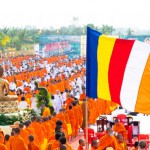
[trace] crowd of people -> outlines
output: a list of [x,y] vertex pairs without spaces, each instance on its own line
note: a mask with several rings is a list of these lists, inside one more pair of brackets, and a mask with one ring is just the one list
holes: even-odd
[[[21,56],[13,58],[9,58],[1,61],[1,65],[3,66],[4,70],[4,74],[3,78],[8,80],[9,84],[9,95],[18,95],[18,107],[22,110],[28,108],[34,109],[35,111],[40,112],[42,109],[42,116],[34,116],[22,123],[18,123],[13,126],[12,131],[10,135],[3,135],[1,131],[0,146],[0,150],[40,150],[57,150],[55,149],[65,150],[65,149],[69,150],[74,149],[69,145],[68,141],[73,139],[77,137],[80,127],[84,130],[86,122],[86,104],[87,102],[88,114],[88,125],[95,124],[96,120],[100,115],[105,114],[111,114],[112,111],[117,108],[117,104],[99,99],[87,98],[85,93],[86,85],[86,67],[85,58],[80,57],[72,59],[65,56],[54,56],[47,58],[42,58],[34,56]],[[94,140],[91,144],[91,150],[97,149],[102,150],[111,147],[119,150],[118,147],[121,147],[120,150],[124,149],[126,143],[122,144],[127,138],[126,132],[120,131],[117,129],[125,129],[120,125],[118,128],[116,124],[113,129],[107,128],[105,136],[101,138],[99,144]],[[51,112],[51,110],[43,104],[39,109],[37,106],[37,100],[36,95],[38,92],[35,88],[35,81],[37,81],[40,87],[45,87],[51,95],[51,101],[54,111],[55,112]],[[84,140],[80,138],[78,150],[82,150],[85,144]],[[113,130],[118,133],[115,139],[112,134]],[[116,122],[117,125],[117,119]]]

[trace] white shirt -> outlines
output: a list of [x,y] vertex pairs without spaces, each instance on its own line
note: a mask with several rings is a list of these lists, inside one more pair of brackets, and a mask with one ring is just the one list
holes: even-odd
[[13,82],[12,81],[9,85],[9,89],[12,90],[16,90],[16,84]]

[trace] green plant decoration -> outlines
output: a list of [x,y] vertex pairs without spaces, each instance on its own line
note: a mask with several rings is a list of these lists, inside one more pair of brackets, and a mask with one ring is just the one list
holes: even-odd
[[37,107],[40,108],[42,104],[45,104],[45,106],[50,108],[52,114],[52,110],[54,109],[52,109],[51,94],[49,93],[48,92],[46,88],[44,87],[39,87],[38,83],[36,81],[35,84],[36,90],[40,91],[38,92],[40,93],[36,94],[37,102]]

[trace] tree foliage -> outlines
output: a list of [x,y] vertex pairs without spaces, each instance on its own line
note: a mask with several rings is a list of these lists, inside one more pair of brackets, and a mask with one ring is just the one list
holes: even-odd
[[80,35],[86,34],[86,28],[87,26],[93,29],[100,31],[105,34],[111,34],[116,30],[112,27],[114,26],[102,25],[101,27],[93,25],[92,23],[82,26],[79,25],[79,21],[78,17],[73,17],[71,25],[67,26],[62,26],[61,28],[57,29],[53,27],[47,28],[40,30],[34,27],[18,28],[9,28],[5,27],[0,29],[0,50],[2,50],[9,47],[14,48],[19,51],[19,50],[23,50],[25,47],[25,45],[32,45],[32,50],[33,48],[33,44],[35,43],[39,43],[39,37],[41,34],[48,35]]

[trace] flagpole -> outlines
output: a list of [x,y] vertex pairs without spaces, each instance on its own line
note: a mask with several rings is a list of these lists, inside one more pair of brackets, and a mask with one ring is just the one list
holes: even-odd
[[88,150],[88,98],[86,98],[86,106],[85,115],[86,119],[85,117],[85,121],[86,135],[86,139],[85,144],[86,142],[85,149],[86,150]]

